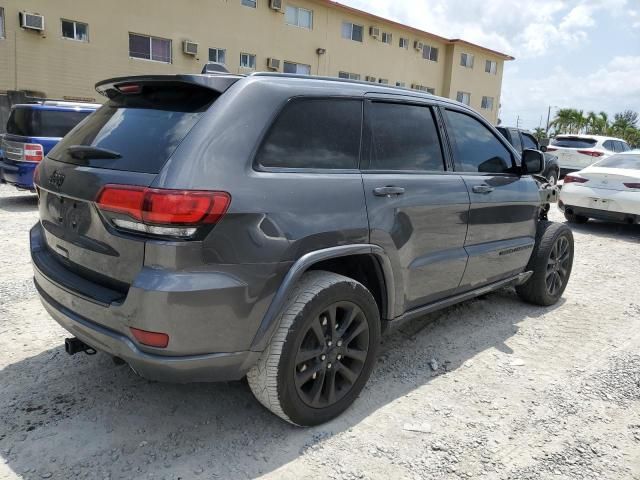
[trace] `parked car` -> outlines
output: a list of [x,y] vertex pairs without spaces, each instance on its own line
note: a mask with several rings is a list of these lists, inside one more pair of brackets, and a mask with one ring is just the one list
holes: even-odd
[[81,121],[96,110],[101,105],[56,101],[46,101],[41,103],[14,105],[11,110],[6,127],[7,131],[1,141],[0,148],[4,153],[0,157],[0,183],[8,183],[20,189],[33,190],[33,174],[36,167],[48,152],[73,128]]
[[640,223],[640,149],[617,154],[602,160],[578,172],[566,176],[563,188],[561,192],[559,206],[564,212],[565,218],[572,223],[586,223],[590,218],[634,224]]
[[631,150],[628,144],[623,140],[611,137],[592,135],[559,135],[551,140],[547,151],[556,155],[563,174],[574,172],[587,167],[597,161],[608,157],[615,154]]
[[37,182],[40,220],[29,233],[36,286],[46,310],[75,337],[66,340],[67,353],[98,350],[123,360],[145,378],[175,382],[235,380],[246,376],[256,398],[273,413],[294,424],[308,426],[328,421],[343,412],[359,395],[375,364],[381,333],[411,319],[505,286],[515,286],[523,300],[543,306],[557,303],[568,282],[573,262],[573,236],[567,225],[542,221],[542,192],[532,175],[544,171],[544,156],[536,150],[523,150],[522,158],[486,120],[465,105],[430,95],[346,80],[259,73],[247,77],[229,74],[126,77],[99,82],[96,87],[109,101],[62,140],[42,162]]
[[500,126],[496,128],[514,147],[520,154],[526,149],[532,149],[544,152],[546,169],[542,174],[548,181],[552,185],[556,185],[560,176],[560,169],[557,157],[547,153],[547,146],[540,143],[532,133],[526,130],[510,127],[504,127]]

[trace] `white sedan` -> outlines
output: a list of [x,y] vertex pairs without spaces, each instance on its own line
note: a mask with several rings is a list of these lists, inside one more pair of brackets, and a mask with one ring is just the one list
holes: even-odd
[[627,152],[616,154],[575,173],[565,176],[559,199],[558,205],[564,213],[567,220],[572,223],[585,223],[590,218],[634,224],[640,223],[640,149]]

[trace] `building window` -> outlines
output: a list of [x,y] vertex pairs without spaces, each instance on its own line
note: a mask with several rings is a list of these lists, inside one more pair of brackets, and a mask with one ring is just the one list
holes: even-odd
[[148,36],[129,33],[129,57],[144,59],[166,63],[172,63],[172,42],[171,40]]
[[250,69],[255,69],[256,67],[256,54],[242,53],[240,55],[240,67]]
[[485,72],[488,73],[495,75],[497,74],[497,62],[489,60],[486,60],[485,67]]
[[4,8],[0,7],[0,39],[6,38],[5,37],[5,32],[4,13]]
[[62,19],[61,18],[62,34],[63,38],[84,42],[88,42],[88,25],[84,23]]
[[474,55],[465,53],[461,53],[460,65],[467,68],[473,68],[474,64]]
[[284,63],[283,72],[286,73],[304,75],[311,75],[311,67],[310,65],[294,63],[295,62],[289,62],[285,61]]
[[404,88],[406,87],[406,83],[404,82],[399,82],[399,81],[395,83],[396,87]]
[[481,108],[484,109],[489,110],[493,110],[494,102],[494,98],[492,97],[484,96],[482,97]]
[[366,76],[365,79],[366,82],[374,83],[378,82],[377,81],[376,77],[372,76]]
[[343,79],[356,80],[360,80],[361,78],[360,74],[352,73],[341,71],[340,71],[338,75],[339,78]]
[[466,92],[463,92],[459,91],[456,98],[458,102],[460,102],[467,105],[470,105],[470,93]]
[[355,41],[362,42],[363,40],[363,34],[364,26],[360,25],[353,24],[349,22],[343,22],[342,27],[342,37],[348,39]]
[[430,46],[425,44],[426,45],[423,45],[422,57],[427,60],[435,62],[439,61],[438,60],[438,48]]
[[409,39],[407,38],[400,38],[399,43],[399,47],[401,48],[408,49],[409,43]]
[[308,29],[312,29],[313,25],[313,11],[306,9],[289,5],[286,5],[285,20],[288,25],[290,25]]
[[257,0],[241,0],[241,4],[248,7],[255,8],[257,7]]
[[388,85],[389,83],[388,79],[382,79],[382,78],[378,80],[378,83],[385,85]]
[[423,85],[416,84],[412,84],[412,89],[419,91],[422,91],[431,94],[435,94],[435,89],[431,87],[427,87]]
[[392,33],[382,32],[382,42],[391,45],[392,43]]
[[226,64],[226,51],[225,49],[213,48],[209,48],[209,60],[210,62],[214,62],[222,64]]

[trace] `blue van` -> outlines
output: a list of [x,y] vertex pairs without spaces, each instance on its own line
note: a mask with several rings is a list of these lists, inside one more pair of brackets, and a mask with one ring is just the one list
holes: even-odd
[[45,101],[41,103],[27,104],[17,104],[12,107],[4,136],[0,136],[0,183],[8,183],[20,189],[34,190],[33,177],[35,168],[54,146],[72,129],[100,106],[99,104],[92,104],[56,101]]

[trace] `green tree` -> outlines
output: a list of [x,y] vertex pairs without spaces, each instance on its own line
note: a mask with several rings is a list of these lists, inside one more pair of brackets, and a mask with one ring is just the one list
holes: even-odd
[[542,139],[547,138],[547,133],[545,129],[540,127],[538,127],[534,129],[533,134],[538,141],[540,141]]

